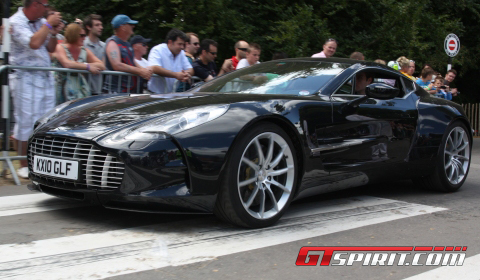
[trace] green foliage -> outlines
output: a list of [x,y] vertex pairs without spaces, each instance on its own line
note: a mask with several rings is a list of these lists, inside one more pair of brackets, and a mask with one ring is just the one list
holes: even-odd
[[266,33],[266,39],[274,42],[276,46],[282,46],[277,48],[287,53],[292,57],[307,56],[321,51],[321,44],[318,43],[321,42],[332,35],[328,32],[327,21],[317,16],[313,6],[305,4],[300,4],[296,4],[288,7],[282,12],[285,16],[284,19],[275,21],[271,24],[270,28],[271,32]]
[[[66,20],[73,21],[76,17],[83,18],[92,12],[104,16],[104,40],[112,33],[110,21],[117,14],[126,14],[140,22],[136,28],[136,33],[153,39],[154,45],[163,42],[168,31],[174,27],[184,31],[199,33],[200,39],[211,38],[219,43],[218,63],[234,54],[233,44],[240,39],[258,43],[262,46],[262,61],[269,60],[275,51],[284,51],[291,57],[309,56],[322,50],[323,42],[328,38],[335,38],[340,42],[335,57],[348,57],[354,51],[361,51],[369,61],[379,58],[389,61],[403,55],[417,62],[417,73],[426,62],[444,74],[448,60],[443,47],[444,38],[450,33],[455,33],[461,40],[461,51],[453,60],[454,66],[460,73],[456,82],[462,93],[462,101],[480,102],[480,98],[476,94],[476,88],[480,87],[479,71],[480,55],[480,37],[476,36],[480,31],[480,2],[476,0],[446,0],[442,1],[424,0],[339,0],[335,1],[315,0],[246,0],[242,1],[226,0],[139,0],[135,1],[115,0],[50,0],[50,4],[62,12]],[[20,0],[12,0],[12,4],[19,5]]]

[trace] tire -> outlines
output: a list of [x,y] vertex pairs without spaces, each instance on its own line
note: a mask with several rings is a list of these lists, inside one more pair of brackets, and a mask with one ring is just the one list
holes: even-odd
[[448,126],[445,134],[443,136],[436,162],[436,167],[433,174],[425,177],[415,179],[414,183],[421,187],[426,189],[444,192],[452,192],[456,191],[462,186],[466,179],[468,174],[471,159],[472,141],[468,129],[463,123],[456,121]]
[[247,129],[245,133],[239,136],[239,140],[232,148],[232,154],[226,168],[226,172],[218,194],[214,212],[218,218],[238,226],[250,228],[260,228],[269,226],[278,221],[288,207],[293,197],[297,180],[297,165],[296,152],[292,142],[287,133],[275,124],[264,122],[255,125],[251,128]]

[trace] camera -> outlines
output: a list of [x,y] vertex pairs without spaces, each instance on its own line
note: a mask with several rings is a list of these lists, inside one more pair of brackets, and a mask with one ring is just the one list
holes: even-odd
[[441,86],[438,88],[442,89],[446,89],[448,87],[444,86]]

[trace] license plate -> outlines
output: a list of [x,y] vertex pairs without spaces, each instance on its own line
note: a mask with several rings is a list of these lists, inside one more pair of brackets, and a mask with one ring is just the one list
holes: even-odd
[[78,179],[79,164],[78,161],[67,160],[40,156],[34,156],[33,172],[36,173],[50,176],[55,177],[76,180]]

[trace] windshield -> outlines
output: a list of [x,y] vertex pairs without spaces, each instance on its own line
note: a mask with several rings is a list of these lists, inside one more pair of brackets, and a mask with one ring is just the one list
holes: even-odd
[[314,94],[336,76],[351,65],[338,63],[313,61],[314,62],[296,61],[287,61],[277,62],[273,61],[271,62],[263,63],[238,70],[232,73],[218,78],[193,90],[196,92],[219,92],[232,93],[255,94],[274,94],[297,95],[307,95]]

